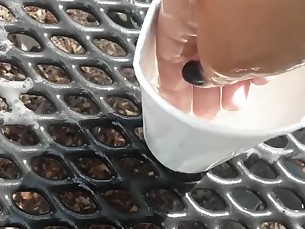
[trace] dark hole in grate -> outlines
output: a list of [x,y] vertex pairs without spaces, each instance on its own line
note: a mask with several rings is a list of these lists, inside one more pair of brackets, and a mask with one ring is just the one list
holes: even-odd
[[24,7],[24,10],[30,17],[38,22],[46,24],[57,24],[58,22],[57,18],[55,16],[52,12],[47,9],[35,6],[29,6],[29,5]]
[[[247,228],[243,225],[240,223],[236,221],[228,221],[224,222],[221,226],[220,229],[249,229]],[[267,228],[270,229],[276,229],[276,228]],[[277,229],[280,229],[278,227]]]
[[207,229],[207,227],[201,223],[199,222],[195,222],[189,221],[191,222],[180,222],[178,226],[178,229]]
[[232,190],[232,195],[236,202],[244,208],[251,210],[264,210],[266,209],[266,205],[261,199],[258,195],[258,194],[253,191],[245,189],[239,188]]
[[48,65],[45,64],[41,65],[37,65],[38,73],[39,71],[40,76],[49,81],[53,83],[60,84],[68,84],[71,82],[71,78],[61,67],[53,65]]
[[236,169],[228,163],[224,163],[217,166],[212,169],[211,170],[212,173],[222,178],[235,178],[239,175]]
[[262,159],[258,158],[258,156],[256,155],[251,155],[249,158],[244,161],[244,165],[249,169],[249,171],[259,177],[266,179],[274,179],[278,176],[276,171],[272,165],[266,161]]
[[48,226],[43,228],[44,229],[71,229],[65,226]]
[[113,128],[101,127],[96,127],[92,129],[92,132],[95,138],[102,143],[108,146],[114,147],[118,147],[117,148],[126,146],[126,141],[123,135]]
[[27,108],[33,111],[38,114],[52,114],[56,112],[57,110],[54,104],[46,97],[42,95],[28,94],[21,94],[19,98]]
[[86,10],[82,9],[71,9],[73,8],[66,10],[66,12],[72,20],[76,22],[81,25],[86,26],[97,26],[100,24],[97,18],[87,9]]
[[150,223],[140,223],[136,225],[131,229],[161,229],[160,227],[154,224]]
[[87,66],[83,66],[80,68],[80,72],[84,77],[85,79],[95,84],[99,85],[108,86],[113,84],[113,82],[112,80],[105,71],[99,68]]
[[273,138],[266,141],[265,144],[266,144],[275,148],[285,148],[287,146],[288,142],[288,140],[286,136],[278,136],[280,137]]
[[88,229],[115,229],[117,228],[111,225],[109,225],[103,224],[105,225],[99,224],[93,224],[95,225],[91,225]]
[[51,39],[51,40],[56,47],[60,50],[66,53],[70,54],[81,55],[86,53],[86,51],[84,48],[78,41],[71,37],[61,36],[53,36]]
[[137,20],[135,16],[130,13],[122,11],[109,10],[107,13],[108,16],[117,24],[123,27],[131,29],[138,29],[140,28],[140,24]]
[[131,195],[128,191],[124,190],[109,190],[104,193],[104,197],[109,205],[118,211],[128,213],[134,213],[139,211],[139,207],[138,206],[133,199]]
[[277,189],[273,191],[275,195],[276,198],[286,207],[292,210],[302,210],[304,209],[304,205],[302,201],[299,197],[293,190],[289,189],[285,189],[281,188],[282,189]]
[[66,95],[64,99],[68,106],[74,111],[81,114],[86,115],[91,115],[98,114],[100,110],[97,105],[89,96],[85,95]]
[[134,129],[134,132],[138,138],[142,141],[144,141],[144,138],[143,127],[138,127]]
[[[94,45],[99,48],[102,52],[110,56],[119,57],[123,57],[127,55],[127,53],[122,46],[118,40],[114,38],[102,39],[104,38],[98,38],[93,40]],[[107,40],[110,39],[112,40]]]
[[288,227],[284,226],[285,225],[279,222],[274,221],[270,221],[268,222],[264,222],[260,227],[260,229],[289,229]]
[[59,125],[51,125],[50,129],[49,127],[49,132],[54,141],[61,145],[66,146],[73,147],[77,146],[81,146],[85,144],[85,140],[84,140],[83,136],[77,128],[71,125],[68,125],[63,124]]
[[285,159],[283,162],[283,166],[294,176],[300,179],[305,180],[305,165],[303,161],[297,160]]
[[122,68],[120,72],[121,72],[122,76],[130,82],[136,85],[137,86],[139,86],[139,83],[135,75],[134,69],[131,67],[125,67],[123,68]]
[[21,191],[14,193],[12,198],[13,198],[14,203],[18,206],[19,209],[29,214],[34,215],[41,215],[46,214],[50,211],[50,207],[48,203],[42,196],[42,195],[36,192],[32,191],[28,191],[24,192]]
[[108,180],[112,178],[113,176],[110,169],[109,168],[101,157],[80,157],[82,158],[78,158],[77,165],[78,168],[82,173],[91,178],[99,180]]
[[128,173],[129,175],[137,177],[154,177],[157,175],[150,163],[146,160],[139,158],[124,158],[119,161],[120,166],[124,169],[124,171]]
[[106,100],[107,102],[115,112],[125,116],[139,116],[140,114],[141,113],[139,108],[130,100],[126,98],[118,97],[108,97]]
[[66,207],[70,210],[77,213],[82,214],[92,214],[96,212],[97,211],[97,207],[95,203],[92,198],[91,193],[90,195],[87,191],[79,190],[75,190],[71,191],[66,191],[61,193],[59,197],[61,201],[64,205]]
[[14,17],[14,16],[8,8],[2,5],[0,5],[0,20],[3,21],[9,21],[9,22],[13,21]]
[[51,158],[53,157],[43,156],[32,158],[31,165],[35,173],[44,178],[51,180],[61,180],[67,178],[67,173],[64,167],[60,162],[59,159]]
[[5,98],[1,98],[0,96],[0,112],[7,112],[9,109],[9,107],[7,103],[6,102]]
[[179,198],[177,194],[171,191],[163,189],[154,189],[156,190],[152,190],[147,194],[147,198],[150,203],[154,208],[157,211],[163,213],[176,212],[185,210],[185,206],[181,199]]
[[5,179],[19,179],[21,174],[21,173],[17,165],[12,161],[6,158],[0,158],[0,178]]
[[305,128],[301,128],[303,129],[300,129],[294,132],[293,135],[294,137],[298,139],[301,143],[305,144]]
[[30,128],[32,127],[21,125],[4,125],[1,130],[5,137],[9,139],[11,141],[20,145],[25,146],[31,146],[36,145],[39,143],[39,139],[35,132]]
[[137,41],[137,38],[134,42],[134,45],[137,46],[138,39]]
[[23,71],[18,67],[17,66],[10,63],[4,62],[0,62],[0,77],[6,79],[6,80],[15,81],[22,81],[26,79],[26,77]]
[[30,52],[38,52],[42,50],[42,47],[38,41],[34,38],[28,35],[24,34],[19,34],[15,33],[15,34],[10,33],[8,36],[8,38],[14,46],[23,51]]
[[194,189],[193,191],[192,189],[191,195],[195,202],[197,202],[197,204],[206,209],[214,211],[219,211],[224,210],[227,208],[227,204],[225,202],[222,198],[216,191],[208,189]]

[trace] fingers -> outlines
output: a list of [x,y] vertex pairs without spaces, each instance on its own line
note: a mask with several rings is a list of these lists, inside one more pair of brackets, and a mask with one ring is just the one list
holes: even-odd
[[235,84],[224,87],[222,93],[222,106],[225,110],[234,111],[241,109],[242,107],[246,105],[250,85],[250,81],[243,81],[235,83]]
[[212,119],[216,116],[220,108],[220,88],[207,88],[209,89],[195,87],[193,90],[193,113],[197,116],[207,120],[211,120]]
[[166,100],[179,109],[185,112],[189,112],[191,110],[192,96],[192,86],[183,80],[182,73],[182,69],[186,62],[190,60],[191,56],[195,55],[197,51],[196,46],[196,41],[194,38],[194,29],[185,22],[191,21],[189,1],[181,0],[163,0],[160,14],[158,18],[158,25],[156,37],[156,51],[158,63],[160,92],[166,99]]
[[159,78],[160,92],[162,96],[164,96],[167,101],[174,106],[184,112],[188,112],[191,110],[192,94],[192,86],[186,82],[182,78],[182,73],[183,63],[173,63],[164,59],[160,58],[158,61],[159,71]]
[[268,76],[270,77],[260,77],[251,79],[251,83],[255,84],[256,85],[264,85],[270,82],[273,78],[273,76]]

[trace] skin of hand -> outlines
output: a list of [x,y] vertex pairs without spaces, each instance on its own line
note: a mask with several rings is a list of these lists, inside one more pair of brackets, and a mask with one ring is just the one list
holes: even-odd
[[[284,69],[301,62],[305,59],[305,50],[300,50],[301,45],[305,42],[305,32],[299,33],[301,27],[305,28],[305,15],[302,19],[293,15],[305,13],[305,0],[292,0],[293,4],[287,0],[272,0],[268,1],[262,0],[235,0],[234,2],[226,0],[163,0],[158,17],[157,27],[156,44],[159,75],[160,93],[166,100],[179,109],[187,113],[191,111],[198,117],[209,120],[215,117],[221,108],[232,111],[242,108],[246,103],[249,90],[251,84],[262,85],[267,84],[272,77],[254,77],[258,72],[251,72],[251,66],[261,66],[263,71],[259,72],[262,76],[267,76],[281,67]],[[222,74],[229,74],[231,68],[247,68],[249,75],[253,74],[252,79],[244,80],[222,87],[202,88],[194,86],[186,82],[182,76],[182,70],[185,64],[191,60],[199,60],[204,70],[205,77],[211,77],[215,76],[214,70],[218,70]],[[291,34],[286,38],[274,43],[275,38],[286,33]],[[278,23],[279,18],[270,16],[272,12],[285,19]],[[290,17],[284,17],[281,11],[287,10]],[[261,12],[259,18],[254,12]],[[282,56],[287,58],[279,58],[279,50]],[[287,49],[281,50],[287,45]],[[270,31],[271,25],[274,29]],[[252,16],[251,21],[248,16]],[[280,26],[283,22],[285,26]]]

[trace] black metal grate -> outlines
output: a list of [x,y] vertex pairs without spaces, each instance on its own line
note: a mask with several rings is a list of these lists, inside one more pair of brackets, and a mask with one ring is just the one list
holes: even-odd
[[[0,118],[2,126],[0,164],[0,201],[1,205],[0,228],[43,228],[52,229],[75,228],[103,229],[122,228],[145,229],[170,228],[184,229],[215,228],[301,228],[305,221],[304,201],[305,195],[305,166],[302,161],[289,159],[285,156],[294,156],[304,151],[302,131],[267,142],[243,155],[204,174],[185,175],[171,172],[158,163],[150,153],[143,140],[141,115],[140,92],[132,68],[132,58],[140,27],[150,1],[116,0],[1,0],[0,24],[8,33],[8,38],[13,44],[12,48],[1,45],[0,66],[1,83],[0,88]],[[267,161],[275,158],[274,151],[284,154],[272,164]],[[263,155],[265,159],[258,158],[255,153]]]

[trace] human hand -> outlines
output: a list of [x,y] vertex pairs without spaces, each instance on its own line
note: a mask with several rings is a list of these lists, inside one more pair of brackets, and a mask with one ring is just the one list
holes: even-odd
[[[305,34],[300,29],[290,30],[288,34],[294,34],[290,38],[283,41],[276,40],[285,28],[280,26],[269,33],[270,27],[280,18],[273,18],[263,29],[251,32],[253,28],[259,26],[258,22],[253,23],[249,22],[244,28],[239,28],[246,24],[242,21],[245,16],[236,14],[222,18],[228,20],[218,23],[217,19],[228,13],[222,10],[232,11],[231,6],[238,9],[231,1],[215,0],[198,0],[199,4],[191,0],[163,0],[158,20],[157,37],[157,54],[159,73],[160,92],[172,105],[185,112],[193,111],[196,116],[206,119],[212,119],[222,107],[227,110],[237,110],[246,105],[249,89],[252,84],[263,85],[269,81],[270,77],[262,77],[279,71],[283,71],[305,59],[303,51],[296,52],[300,47],[299,43],[305,41]],[[215,75],[214,68],[224,75],[229,75],[233,67],[246,70],[243,74],[249,77],[245,80],[237,74],[230,76],[231,81],[227,86],[219,87],[201,88],[200,85],[205,83],[201,73],[203,73],[205,79],[212,79]],[[241,0],[239,5],[244,15],[253,11],[257,12],[254,7],[261,7],[262,3],[248,7],[249,12],[245,12],[246,6],[241,3],[251,4],[247,1]],[[294,0],[291,12],[298,15],[297,7],[303,9],[305,5],[303,0]],[[298,24],[300,18],[295,19],[291,16],[292,23],[296,24],[295,28],[305,26],[305,17],[301,18],[304,22]],[[269,11],[274,10],[270,4],[264,8],[266,12],[260,16],[270,15]],[[251,67],[258,63],[262,68],[261,72]],[[259,39],[252,34],[257,33],[262,37],[269,35],[266,39]],[[236,52],[229,52],[227,46],[234,47]],[[247,34],[245,40],[239,39],[243,33]],[[261,62],[262,57],[267,55],[268,59]],[[281,6],[278,11],[289,8]],[[207,23],[207,18],[216,25]],[[208,9],[207,2],[214,7]],[[290,48],[283,50],[283,44]],[[284,58],[279,57],[279,48],[281,53]],[[222,65],[217,65],[217,61],[222,61]],[[215,47],[214,40],[219,42]],[[216,6],[222,3],[221,7]],[[227,36],[231,38],[222,38]],[[223,25],[224,29],[219,25]]]

